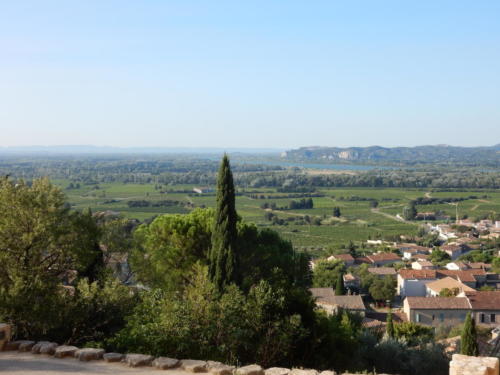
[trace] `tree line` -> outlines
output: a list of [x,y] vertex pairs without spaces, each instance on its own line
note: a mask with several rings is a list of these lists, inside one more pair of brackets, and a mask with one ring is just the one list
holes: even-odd
[[[28,181],[45,175],[53,179],[62,179],[69,180],[72,187],[106,183],[126,183],[166,185],[184,184],[215,185],[217,181],[217,162],[189,156],[185,157],[153,157],[145,156],[139,160],[135,157],[114,157],[90,156],[77,159],[62,156],[50,158],[4,158],[0,164],[0,175],[10,175],[14,178],[22,178]],[[456,167],[452,168],[437,168],[429,165],[424,168],[404,169],[386,169],[363,171],[358,171],[354,174],[330,174],[316,175],[305,173],[299,168],[286,169],[279,166],[255,164],[237,164],[233,167],[235,183],[244,188],[272,187],[283,193],[315,193],[315,187],[380,187],[454,189],[498,189],[500,185],[500,175],[497,170],[488,170]]]

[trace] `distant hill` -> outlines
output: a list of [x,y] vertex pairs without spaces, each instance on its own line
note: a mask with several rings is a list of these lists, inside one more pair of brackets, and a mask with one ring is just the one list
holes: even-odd
[[445,145],[436,145],[409,147],[398,147],[390,148],[378,146],[364,147],[349,147],[347,148],[314,146],[310,147],[302,147],[298,149],[287,151],[281,154],[282,159],[293,161],[300,161],[330,163],[358,163],[381,164],[414,164],[445,163],[474,164],[481,165],[500,166],[500,144],[489,147],[461,147]]
[[0,146],[0,155],[3,154],[222,154],[223,152],[251,154],[272,153],[278,153],[283,151],[283,148],[279,149],[263,148],[240,148],[230,147],[226,148],[192,147],[119,147],[105,146],[83,145],[70,145],[40,146],[35,145],[31,146],[20,146],[4,147]]

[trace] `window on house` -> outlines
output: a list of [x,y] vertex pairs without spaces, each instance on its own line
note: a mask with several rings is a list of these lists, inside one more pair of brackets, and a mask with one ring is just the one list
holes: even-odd
[[490,322],[492,323],[496,322],[496,315],[494,314],[490,314]]
[[485,314],[481,313],[480,316],[480,322],[483,323],[485,322]]
[[441,322],[445,321],[444,320],[444,313],[440,313],[439,316]]
[[433,313],[432,315],[432,321],[436,320],[435,319],[435,315]]
[[419,323],[420,323],[421,319],[420,315],[418,312],[416,315],[416,322]]

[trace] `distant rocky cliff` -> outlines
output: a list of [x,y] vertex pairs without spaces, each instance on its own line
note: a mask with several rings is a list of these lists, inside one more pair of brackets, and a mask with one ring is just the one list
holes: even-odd
[[456,163],[473,164],[495,166],[500,166],[500,145],[489,147],[459,147],[443,145],[437,145],[433,146],[401,147],[389,148],[377,146],[365,147],[351,147],[347,148],[331,147],[302,147],[298,149],[283,152],[280,156],[284,159],[292,161],[325,162],[346,162],[369,163],[386,163],[390,164],[399,163],[411,164],[422,163]]

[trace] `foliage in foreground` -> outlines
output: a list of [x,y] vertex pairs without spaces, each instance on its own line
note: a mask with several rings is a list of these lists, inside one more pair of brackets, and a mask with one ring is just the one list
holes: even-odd
[[[2,269],[0,276],[0,318],[15,324],[17,338],[45,339],[78,344],[90,340],[100,340],[113,334],[122,327],[124,316],[130,313],[136,299],[128,288],[109,278],[103,267],[102,254],[98,245],[100,232],[91,214],[70,211],[64,201],[64,195],[46,179],[36,180],[30,185],[23,182],[14,183],[5,178],[0,181],[0,262]],[[63,286],[71,281],[75,286]]]
[[296,254],[290,244],[273,231],[257,229],[255,225],[238,222],[236,243],[243,272],[238,286],[230,285],[221,293],[208,276],[208,254],[211,244],[213,210],[198,210],[187,216],[163,216],[137,230],[135,247],[132,257],[138,280],[156,288],[138,297],[127,287],[111,279],[102,268],[102,254],[98,247],[102,234],[92,215],[73,212],[66,207],[63,194],[45,180],[35,181],[32,186],[24,184],[15,185],[5,179],[0,187],[0,259],[6,270],[0,276],[0,317],[16,324],[18,338],[46,339],[79,345],[99,341],[109,349],[219,360],[234,364],[259,363],[264,366],[301,366],[321,369],[354,370],[375,369],[379,372],[394,372],[411,375],[424,372],[430,375],[441,375],[447,372],[447,361],[439,347],[429,346],[411,347],[405,339],[380,341],[362,330],[360,319],[345,312],[331,316],[315,311],[312,299],[307,290],[310,282],[307,257]]
[[446,375],[448,372],[449,360],[445,354],[441,345],[437,345],[433,343],[412,347],[405,340],[397,339],[385,338],[379,341],[369,333],[366,332],[360,335],[357,351],[353,362],[355,367],[354,370],[362,371],[366,369],[374,369],[378,373],[398,374],[409,375]]
[[287,303],[290,299],[285,288],[272,288],[267,281],[262,281],[250,289],[246,297],[233,283],[221,296],[215,284],[210,281],[206,267],[196,266],[191,276],[192,281],[182,293],[167,293],[157,290],[144,294],[142,302],[128,320],[127,326],[108,344],[118,350],[173,356],[180,358],[203,358],[217,360],[232,364],[256,362],[266,366],[290,361],[296,345],[304,338],[307,332],[304,328],[300,314],[293,311]]

